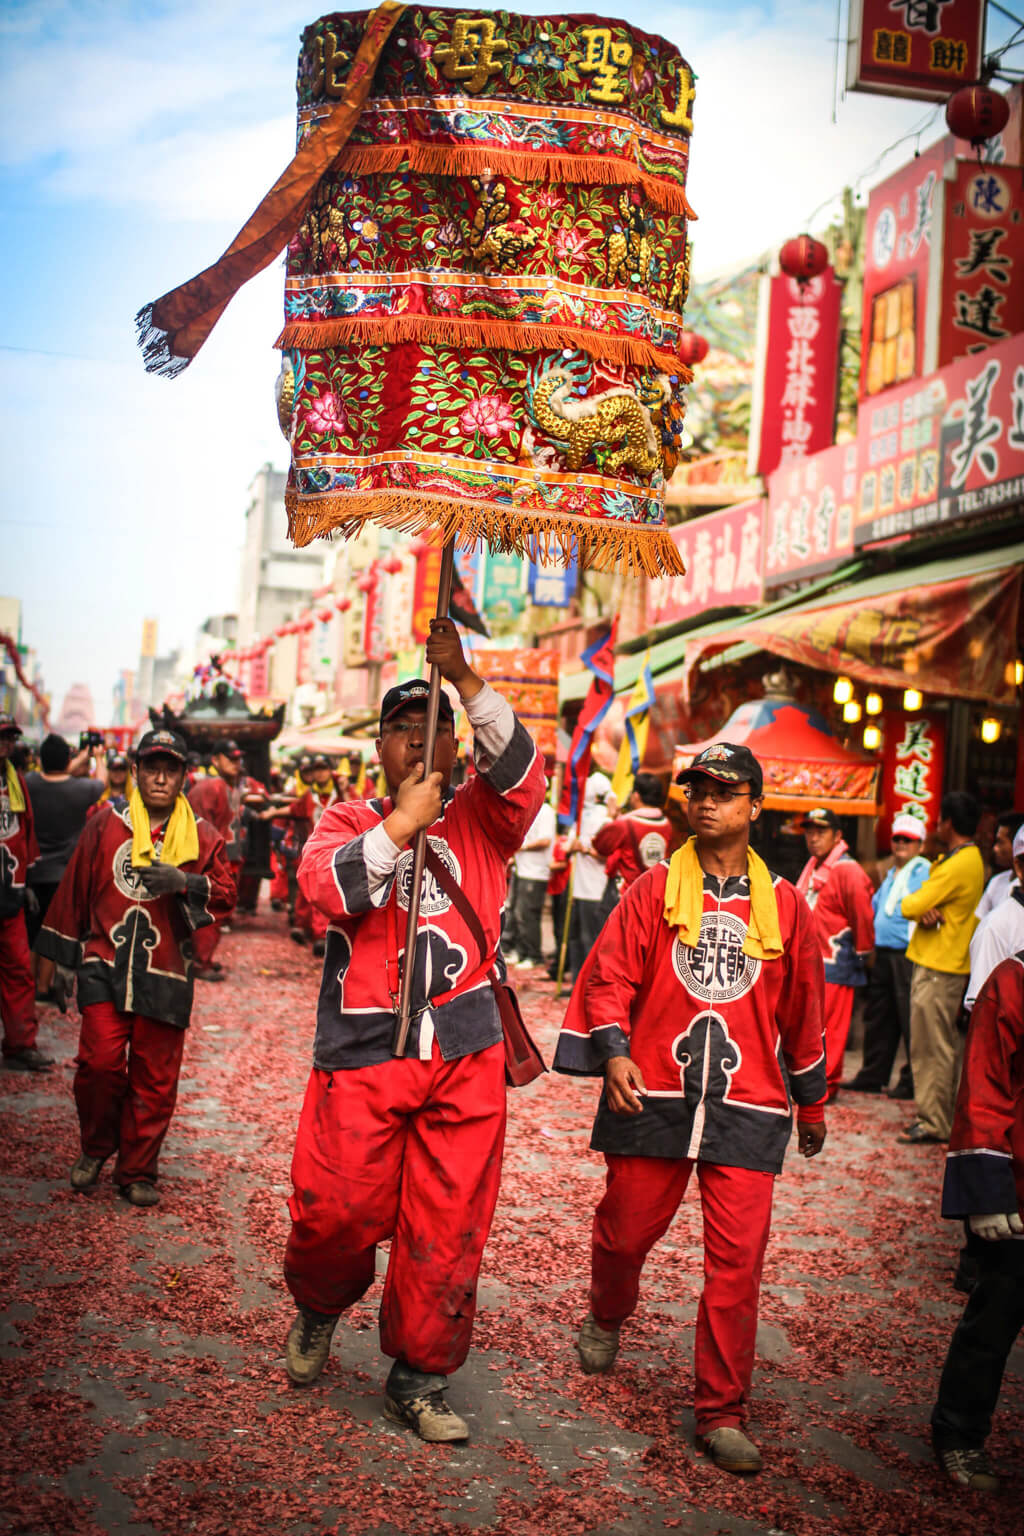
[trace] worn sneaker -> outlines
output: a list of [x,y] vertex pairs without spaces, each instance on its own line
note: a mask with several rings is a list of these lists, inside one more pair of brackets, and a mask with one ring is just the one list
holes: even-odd
[[429,1443],[448,1443],[466,1441],[468,1437],[468,1427],[464,1420],[451,1409],[445,1398],[443,1389],[437,1389],[420,1397],[409,1399],[396,1399],[388,1395],[385,1399],[384,1415],[392,1422],[412,1428],[420,1438]]
[[747,1475],[761,1472],[763,1465],[763,1459],[758,1449],[737,1426],[720,1426],[705,1436],[697,1435],[696,1440],[697,1449],[706,1452],[720,1469],[736,1474]]
[[313,941],[312,946],[312,955],[316,958],[321,958],[325,955],[326,943],[324,939],[318,938]]
[[96,1184],[103,1166],[103,1159],[89,1156],[83,1153],[77,1158],[70,1171],[70,1184],[73,1190],[80,1192],[84,1192],[93,1188]]
[[1000,1480],[993,1470],[984,1449],[954,1447],[943,1449],[936,1447],[935,1451],[938,1462],[947,1480],[974,1491],[995,1492],[1000,1488]]
[[618,1329],[606,1330],[597,1324],[592,1314],[588,1314],[581,1326],[576,1345],[582,1369],[587,1374],[605,1373],[610,1369],[618,1353],[620,1333]]
[[3,1055],[4,1066],[10,1070],[41,1073],[48,1072],[54,1064],[54,1058],[48,1056],[34,1047],[25,1047]]
[[307,942],[307,935],[306,930],[298,926],[293,926],[289,932],[290,939],[297,944],[304,946]]
[[118,1186],[120,1195],[135,1207],[148,1208],[156,1206],[160,1200],[159,1192],[153,1184],[148,1181],[141,1180]]
[[310,1385],[317,1379],[329,1358],[331,1343],[338,1316],[320,1314],[310,1309],[300,1306],[287,1336],[285,1352],[286,1370],[291,1381],[297,1385]]

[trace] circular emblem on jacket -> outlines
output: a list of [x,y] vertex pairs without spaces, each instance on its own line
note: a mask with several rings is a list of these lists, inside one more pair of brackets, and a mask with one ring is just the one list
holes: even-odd
[[690,948],[677,939],[673,947],[673,963],[677,976],[690,996],[702,1002],[723,1003],[734,1001],[750,991],[760,975],[761,961],[742,952],[747,930],[744,920],[731,912],[722,911],[703,914],[698,944]]
[[0,842],[7,841],[18,831],[19,819],[17,815],[11,812],[6,802],[0,803]]
[[127,839],[116,851],[113,857],[113,877],[116,888],[128,901],[149,901],[158,899],[148,893],[145,886],[132,871],[132,839]]
[[662,833],[651,831],[638,840],[639,861],[644,869],[650,869],[657,865],[665,856],[667,846],[665,837]]
[[[421,913],[428,916],[435,915],[448,910],[451,904],[450,899],[442,889],[429,869],[424,868],[420,904]],[[408,847],[399,857],[396,867],[396,875],[399,907],[408,910],[412,879],[413,849]],[[460,867],[450,848],[443,839],[428,836],[428,843],[433,853],[444,866],[456,884],[462,884]]]

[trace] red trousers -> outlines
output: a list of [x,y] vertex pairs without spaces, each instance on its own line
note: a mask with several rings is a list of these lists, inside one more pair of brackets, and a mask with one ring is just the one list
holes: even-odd
[[851,1022],[854,997],[854,987],[825,982],[825,1011],[824,1026],[828,1098],[834,1098],[843,1073],[844,1055]]
[[[195,965],[204,967],[209,966],[215,954],[221,938],[221,931],[224,923],[229,921],[232,914],[230,912],[194,932],[192,940]],[[229,867],[232,873],[237,901],[237,894],[241,864],[231,863]]]
[[282,855],[275,850],[271,855],[271,863],[273,874],[270,886],[270,896],[272,900],[277,900],[287,903],[289,898],[289,886],[287,869]]
[[335,1073],[313,1070],[307,1087],[292,1164],[291,1230],[284,1262],[285,1279],[297,1302],[322,1314],[337,1315],[357,1301],[374,1281],[376,1244],[392,1239],[380,1315],[381,1351],[422,1372],[446,1375],[462,1365],[470,1346],[479,1269],[498,1194],[506,1117],[503,1044],[445,1063],[434,1040],[431,1060],[401,1059]]
[[74,1086],[83,1154],[104,1159],[118,1152],[115,1181],[123,1186],[136,1181],[156,1182],[159,1152],[174,1110],[186,1031],[164,1022],[117,1010],[111,1003],[95,1003],[83,1007]]
[[302,928],[313,940],[325,938],[328,925],[327,920],[320,911],[309,902],[300,888],[297,893],[295,902],[294,921],[295,926]]
[[[704,1284],[696,1322],[694,1401],[698,1434],[707,1435],[716,1427],[744,1424],[754,1362],[760,1278],[770,1227],[774,1175],[768,1173],[697,1162],[703,1222]],[[637,1308],[641,1270],[647,1254],[670,1226],[684,1194],[695,1163],[685,1160],[607,1155],[607,1190],[595,1213],[592,1244],[591,1310],[600,1327],[615,1329]]]
[[3,1054],[9,1054],[35,1046],[38,1028],[35,1010],[35,987],[24,913],[18,912],[12,916],[0,918],[0,1020],[3,1026]]

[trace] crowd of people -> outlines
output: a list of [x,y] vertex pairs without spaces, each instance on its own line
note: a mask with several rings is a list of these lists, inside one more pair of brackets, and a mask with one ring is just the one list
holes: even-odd
[[[474,737],[470,771],[460,773],[453,707],[443,691],[434,761],[424,764],[427,683],[393,687],[380,703],[377,785],[335,771],[327,757],[304,757],[269,786],[248,774],[238,745],[223,741],[203,764],[173,730],[147,731],[129,759],[111,753],[100,776],[90,773],[91,747],[47,737],[34,772],[20,771],[18,724],[0,715],[0,972],[5,1066],[37,1073],[54,1065],[38,1044],[37,1002],[65,1003],[74,984],[81,1024],[73,1084],[82,1147],[69,1175],[76,1192],[94,1190],[109,1159],[120,1195],[139,1208],[157,1205],[159,1152],[172,1118],[195,982],[222,979],[217,943],[232,915],[255,909],[263,877],[294,941],[323,957],[311,1070],[296,1139],[285,1276],[297,1308],[284,1350],[290,1380],[305,1386],[324,1370],[338,1322],[374,1280],[376,1245],[391,1240],[380,1318],[382,1350],[394,1360],[385,1388],[385,1414],[431,1442],[465,1440],[468,1428],[448,1402],[448,1380],[470,1350],[479,1269],[498,1194],[506,1111],[504,1075],[508,966],[573,981],[553,1069],[604,1080],[591,1143],[607,1162],[606,1188],[594,1215],[589,1303],[575,1346],[585,1373],[611,1370],[640,1293],[642,1268],[696,1175],[704,1222],[705,1282],[696,1325],[695,1402],[699,1443],[724,1471],[757,1473],[763,1455],[746,1434],[761,1268],[771,1226],[771,1194],[796,1122],[798,1152],[813,1158],[826,1142],[826,1108],[844,1092],[886,1095],[915,1105],[900,1142],[949,1144],[942,1213],[966,1226],[959,1282],[971,1293],[947,1358],[931,1426],[945,1476],[975,1490],[998,1485],[984,1450],[1009,1351],[1024,1317],[1024,812],[999,816],[988,872],[977,838],[981,809],[968,793],[946,793],[934,829],[910,814],[893,819],[889,860],[866,868],[856,858],[833,807],[813,807],[799,820],[808,858],[795,884],[772,873],[751,844],[765,805],[761,766],[745,746],[721,741],[702,752],[677,780],[683,814],[667,815],[665,781],[641,771],[621,807],[605,774],[589,775],[577,824],[559,828],[540,753],[508,704],[471,669],[451,620],[434,620],[426,654],[457,693]],[[414,954],[404,953],[415,838],[430,829]],[[411,968],[411,1022],[404,1052],[394,1054],[395,1021],[404,970]],[[843,1069],[858,995],[865,1030],[859,1068],[849,1079]]]

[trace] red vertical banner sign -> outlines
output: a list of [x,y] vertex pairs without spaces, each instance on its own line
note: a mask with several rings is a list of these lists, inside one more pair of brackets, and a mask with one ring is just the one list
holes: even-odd
[[267,652],[264,648],[260,647],[255,650],[249,665],[249,685],[248,692],[257,697],[265,696],[268,690],[268,671]]
[[946,715],[933,711],[906,713],[901,710],[890,710],[882,716],[884,740],[881,798],[883,813],[878,825],[878,842],[887,847],[892,820],[896,815],[909,813],[920,818],[928,829],[935,828],[944,784]]
[[372,663],[379,663],[387,659],[389,654],[386,641],[385,622],[386,615],[382,584],[378,576],[366,593],[363,630],[363,647],[366,660]]
[[943,186],[945,208],[938,361],[939,368],[1024,330],[1024,170],[1015,166],[981,164],[965,159],[955,164],[955,179]]
[[893,386],[923,376],[925,347],[930,317],[928,313],[929,274],[933,257],[932,244],[933,211],[949,140],[933,146],[871,191],[866,224],[860,398],[876,395]]
[[429,635],[430,620],[435,616],[443,546],[439,543],[430,542],[417,559],[413,588],[412,637],[416,645],[424,644]]
[[781,465],[805,458],[833,444],[839,357],[841,287],[830,268],[801,287],[796,281],[781,274],[769,278],[761,294],[761,305],[766,305],[767,319],[761,316],[749,463],[750,472],[767,476]]
[[850,0],[847,89],[944,102],[956,89],[980,79],[984,28],[985,0]]
[[296,682],[301,684],[310,681],[311,628],[307,626],[307,620],[303,618],[297,637]]

